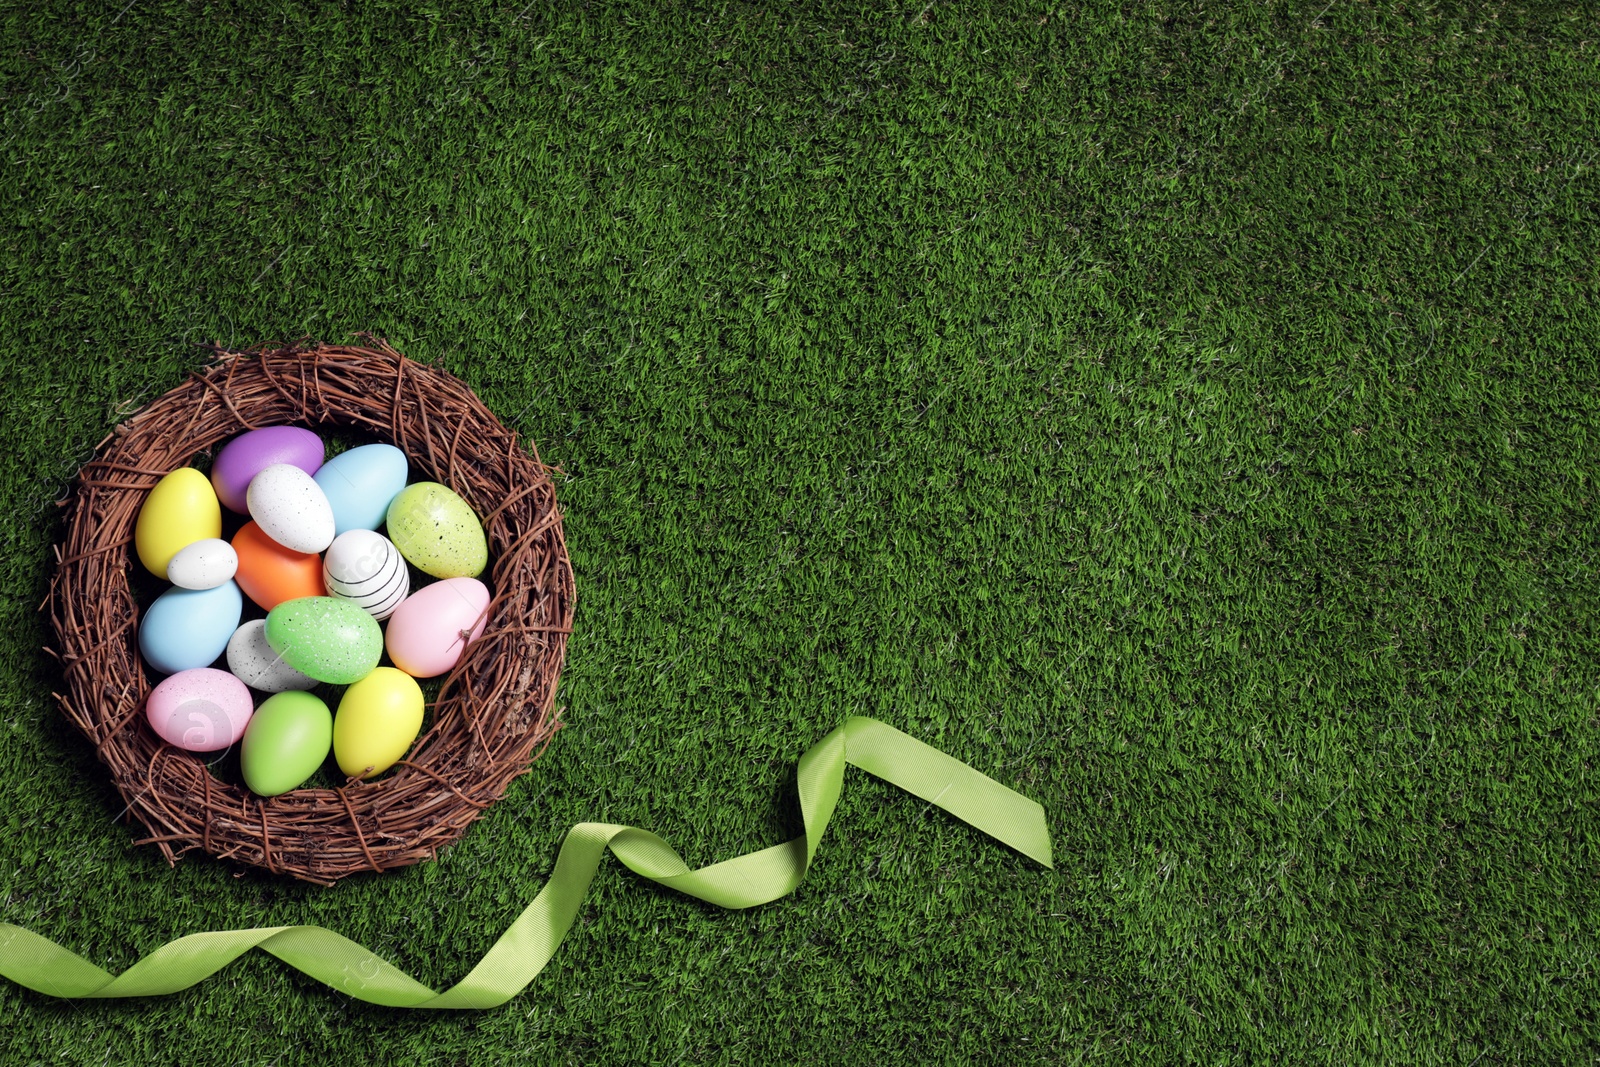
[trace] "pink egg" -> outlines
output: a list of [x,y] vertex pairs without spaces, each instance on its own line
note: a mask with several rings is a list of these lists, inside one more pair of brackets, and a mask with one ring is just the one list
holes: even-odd
[[425,678],[443,674],[458,663],[467,645],[481,635],[487,623],[487,608],[491,598],[487,586],[473,577],[455,577],[425,586],[405,599],[388,619],[386,641],[388,654],[396,666],[413,677]]
[[227,748],[240,740],[253,712],[251,693],[244,683],[227,671],[202,667],[181,671],[166,678],[150,692],[145,711],[152,727],[160,737],[177,747],[196,752],[209,752]]
[[290,426],[270,426],[244,433],[223,447],[212,464],[211,480],[217,496],[223,505],[240,514],[248,514],[247,490],[254,476],[273,464],[286,463],[299,468],[309,475],[315,475],[324,463],[325,447],[320,437],[308,429]]

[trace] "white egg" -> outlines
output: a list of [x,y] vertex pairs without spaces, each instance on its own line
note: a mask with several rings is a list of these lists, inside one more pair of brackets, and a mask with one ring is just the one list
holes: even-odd
[[265,635],[266,620],[258,619],[241,624],[228,642],[226,655],[229,671],[247,685],[255,689],[271,693],[309,690],[318,684],[316,680],[290,667],[268,644]]
[[218,587],[234,577],[238,566],[238,555],[229,543],[219,538],[208,538],[194,542],[179,550],[168,565],[167,575],[172,584],[185,589],[198,590]]
[[410,588],[409,573],[404,560],[395,545],[382,535],[370,530],[352,529],[338,536],[329,547],[324,559],[324,582],[330,596],[352,600],[380,621],[388,618],[408,595]]
[[267,466],[251,480],[245,497],[250,515],[270,538],[287,548],[304,553],[321,553],[334,540],[335,522],[331,506],[321,487],[303,469],[284,463]]

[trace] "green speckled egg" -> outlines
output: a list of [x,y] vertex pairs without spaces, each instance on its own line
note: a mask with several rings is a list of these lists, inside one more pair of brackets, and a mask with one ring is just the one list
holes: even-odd
[[363,678],[375,668],[382,652],[383,638],[378,622],[355,602],[331,597],[302,597],[281,602],[268,613],[265,632],[267,643],[289,666],[314,679],[333,684],[351,684]]
[[477,577],[487,565],[487,546],[483,528],[473,510],[461,497],[444,485],[434,482],[419,482],[409,486],[398,494],[390,504],[387,514],[387,535],[406,560],[424,572],[438,578]]

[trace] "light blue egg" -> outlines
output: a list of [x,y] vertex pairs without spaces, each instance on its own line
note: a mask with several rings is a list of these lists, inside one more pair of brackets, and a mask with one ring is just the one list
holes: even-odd
[[139,628],[140,651],[153,668],[167,674],[210,665],[222,654],[240,621],[243,601],[240,589],[233,579],[211,589],[193,590],[174,587],[159,596],[145,613]]
[[407,458],[401,450],[389,444],[370,444],[345,451],[329,460],[319,469],[314,478],[331,505],[335,520],[335,537],[351,529],[375,530],[384,523],[389,504],[405,488],[408,471]]

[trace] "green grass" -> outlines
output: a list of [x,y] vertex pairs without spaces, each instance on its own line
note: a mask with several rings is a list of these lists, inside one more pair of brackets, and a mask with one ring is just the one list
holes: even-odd
[[[1050,873],[892,787],[853,772],[816,869],[792,898],[728,913],[656,888],[611,863],[546,974],[505,1010],[436,1016],[368,1009],[257,953],[193,990],[157,1001],[71,1004],[0,984],[4,1063],[766,1063],[1576,1063],[1596,1060],[1600,550],[1599,22],[1583,5],[1155,5],[587,6],[134,4],[14,4],[0,18],[0,577],[0,920],[23,924],[116,971],[173,937],[208,928],[315,922],[362,941],[437,987],[459,979],[540,886],[570,823],[602,819],[655,829],[698,865],[795,833],[794,759],[848,713],[879,716],[1044,804],[1058,857]],[[172,871],[129,825],[91,750],[54,709],[43,600],[65,485],[112,425],[202,364],[195,342],[348,337],[360,328],[452,369],[557,465],[580,602],[560,697],[569,724],[534,770],[437,863],[318,890],[192,855]]]

